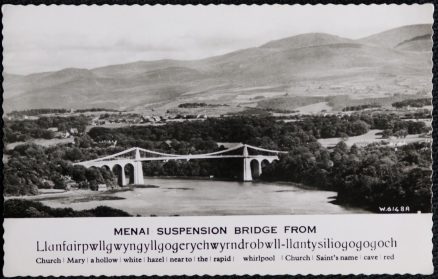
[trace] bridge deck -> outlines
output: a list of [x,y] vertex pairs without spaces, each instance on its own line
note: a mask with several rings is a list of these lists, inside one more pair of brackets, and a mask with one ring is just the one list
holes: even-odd
[[134,159],[132,158],[117,158],[102,160],[80,162],[83,163],[98,163],[103,162],[126,161],[156,161],[179,160],[183,160],[206,159],[219,159],[236,158],[240,158],[245,159],[243,158],[252,159],[250,158],[259,159],[278,159],[278,156],[255,155],[250,155],[246,156],[240,155],[232,155],[212,156],[208,156],[200,155],[202,156],[192,155],[186,155],[188,156],[168,157],[154,157]]
[[[271,161],[280,159],[276,156],[280,153],[286,153],[286,152],[264,149],[244,144],[240,144],[232,148],[205,154],[191,154],[187,155],[173,154],[168,154],[144,149],[136,147],[111,155],[96,159],[82,162],[76,164],[88,166],[95,164],[101,165],[108,163],[124,161],[124,162],[129,161],[139,162],[146,161],[159,161],[178,160],[182,160],[211,159],[222,159],[233,158],[252,159],[252,158],[260,160],[266,159]],[[248,155],[248,149],[252,149],[264,152],[275,153],[272,155]],[[243,148],[243,154],[237,155],[226,155],[225,153],[239,149],[239,148]],[[155,155],[159,157],[141,157],[147,153]]]

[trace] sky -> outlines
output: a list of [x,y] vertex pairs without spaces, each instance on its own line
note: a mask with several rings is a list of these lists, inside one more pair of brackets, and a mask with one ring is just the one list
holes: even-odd
[[246,48],[259,46],[269,41],[309,32],[327,33],[353,39],[360,38],[400,26],[433,22],[433,5],[348,5],[344,6],[328,5],[296,5],[228,6],[224,5],[192,6],[108,6],[19,6],[3,5],[3,64],[5,73],[22,74],[59,70],[66,68],[92,68],[109,65],[133,62],[142,60],[177,59],[187,60],[204,58]]

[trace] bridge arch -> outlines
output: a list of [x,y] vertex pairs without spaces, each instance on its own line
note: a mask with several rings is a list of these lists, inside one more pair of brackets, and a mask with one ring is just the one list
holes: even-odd
[[124,180],[125,175],[123,166],[120,164],[114,164],[113,168],[112,166],[112,171],[115,176],[116,176],[117,184],[120,186],[124,186],[125,181]]
[[252,159],[250,162],[251,171],[253,179],[254,178],[258,178],[261,174],[261,161],[258,159]]
[[126,178],[128,179],[127,184],[134,184],[135,182],[135,168],[133,164],[129,163],[127,163],[124,167],[124,173]]
[[271,161],[267,159],[263,159],[262,161],[261,159],[260,168],[260,174],[262,174],[265,168],[270,165],[273,161]]

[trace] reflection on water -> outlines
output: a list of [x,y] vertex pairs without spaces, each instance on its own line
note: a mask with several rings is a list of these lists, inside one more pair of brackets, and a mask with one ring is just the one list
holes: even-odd
[[145,183],[149,185],[155,185],[160,187],[146,187],[136,188],[132,191],[117,192],[108,194],[121,199],[109,199],[95,200],[65,204],[58,200],[42,200],[45,204],[55,207],[71,207],[78,210],[93,208],[100,205],[104,205],[123,210],[134,215],[148,216],[152,215],[161,216],[170,216],[179,215],[183,216],[198,215],[255,215],[322,214],[366,213],[364,210],[348,208],[330,203],[336,192],[309,189],[286,183],[242,182],[175,179],[167,179],[145,178]]

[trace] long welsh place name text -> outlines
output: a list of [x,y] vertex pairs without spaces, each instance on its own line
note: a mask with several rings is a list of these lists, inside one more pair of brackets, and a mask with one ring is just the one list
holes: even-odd
[[88,252],[97,251],[103,251],[109,254],[119,252],[123,253],[132,252],[142,253],[155,252],[161,253],[165,252],[178,253],[184,251],[191,253],[208,250],[222,252],[230,250],[234,250],[293,249],[303,249],[313,251],[321,249],[335,249],[343,251],[347,251],[351,250],[356,251],[368,250],[373,251],[384,248],[397,248],[397,242],[393,237],[383,240],[361,240],[341,241],[330,238],[324,238],[320,240],[309,240],[311,239],[297,241],[290,238],[282,239],[262,240],[258,239],[249,241],[244,239],[236,241],[205,241],[207,240],[188,242],[163,242],[155,240],[151,240],[146,242],[139,242],[121,243],[109,242],[102,240],[95,242],[91,242],[83,243],[74,241],[72,242],[67,241],[59,242],[37,241],[36,246],[38,252],[50,252],[57,251],[61,252],[68,251],[77,251],[84,254]]

